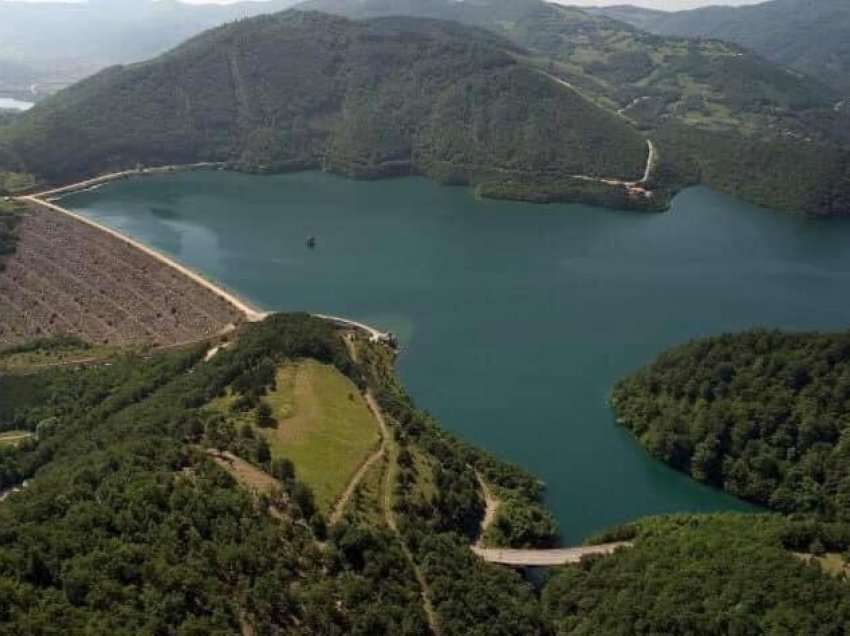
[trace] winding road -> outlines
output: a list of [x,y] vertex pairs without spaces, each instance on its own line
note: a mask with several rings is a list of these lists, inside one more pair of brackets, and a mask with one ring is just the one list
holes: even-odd
[[[657,160],[657,151],[655,146],[651,140],[647,139],[648,155],[643,176],[639,181],[630,181],[614,178],[598,177],[586,175],[568,175],[570,178],[601,183],[614,186],[620,186],[630,189],[641,189],[650,179]],[[581,94],[572,84],[558,77],[542,71],[538,71],[544,76],[576,93],[584,99],[588,99]],[[610,111],[627,121],[632,122],[621,111]]]
[[170,165],[122,171],[103,175],[39,193],[33,196],[40,198],[49,198],[97,187],[112,181],[138,176],[153,175],[180,171],[219,167],[225,164],[209,162],[200,162],[200,163],[177,165]]
[[321,314],[313,314],[314,317],[331,322],[345,328],[353,328],[367,333],[371,342],[382,342],[390,340],[392,336],[389,332],[384,332],[374,328],[366,324],[345,318],[336,316]]
[[515,567],[536,567],[557,566],[578,563],[584,558],[591,555],[610,555],[618,549],[632,547],[632,542],[618,542],[588,546],[582,546],[559,549],[523,549],[489,548],[483,546],[482,542],[485,532],[495,520],[501,502],[494,494],[480,473],[476,471],[476,475],[486,505],[478,542],[470,548],[477,556],[490,563]]
[[[381,440],[378,449],[370,455],[354,475],[343,493],[337,501],[329,517],[329,525],[333,525],[339,522],[343,517],[346,509],[355,491],[371,467],[386,455],[389,436],[389,432],[385,421],[377,403],[371,393],[367,391],[364,396],[367,405],[378,425]],[[358,363],[358,358],[356,348],[352,338],[346,334],[343,338],[353,362]]]
[[[119,232],[45,200],[45,198],[100,185],[109,181],[136,175],[178,170],[178,165],[160,168],[129,171],[100,177],[33,195],[17,197],[18,201],[45,207],[102,231],[130,245],[174,269],[227,301],[240,311],[249,322],[261,321],[270,314],[258,310],[233,294],[159,252]],[[480,545],[471,546],[472,551],[487,562],[517,567],[532,566],[552,566],[578,562],[588,555],[610,554],[618,549],[632,546],[627,541],[600,545],[549,550],[520,550],[496,548],[485,548]],[[350,497],[370,467],[387,453],[391,434],[379,406],[371,393],[367,392],[365,398],[381,429],[382,441],[380,448],[370,456],[352,480],[332,513],[332,520],[341,518]],[[650,180],[658,154],[652,141],[647,139],[648,157],[643,177],[639,182],[575,175],[575,178],[590,180],[636,189]],[[372,342],[388,341],[392,335],[360,322],[336,316],[315,314],[314,316],[342,327],[353,328],[366,333]],[[439,634],[439,628],[434,609],[430,602],[427,583],[403,540],[399,537],[403,549],[413,568],[422,590],[423,604],[432,629]],[[388,526],[397,534],[398,530],[390,498],[392,490],[392,471],[388,468],[384,492],[384,512]],[[484,529],[495,519],[498,502],[479,475],[487,506]],[[567,82],[544,73],[553,80],[574,90]],[[215,164],[196,164],[188,168],[209,167]],[[3,499],[10,493],[5,491]]]

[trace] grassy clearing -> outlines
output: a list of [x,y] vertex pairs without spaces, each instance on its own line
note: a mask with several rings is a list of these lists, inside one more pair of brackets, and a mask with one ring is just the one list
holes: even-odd
[[[277,369],[276,388],[261,399],[271,408],[277,428],[257,428],[255,411],[239,412],[232,408],[239,396],[230,389],[207,404],[207,409],[225,415],[237,429],[247,424],[268,441],[273,459],[286,458],[294,463],[297,477],[312,489],[319,511],[328,514],[355,474],[380,442],[377,424],[356,385],[334,368],[311,360],[286,363]],[[379,501],[384,462],[378,462],[367,474],[361,487],[362,510],[356,512],[372,519],[379,510],[374,502]]]
[[33,434],[26,431],[14,430],[0,433],[0,447],[5,446],[15,446],[27,439],[33,438]]
[[286,365],[278,370],[276,390],[264,398],[279,426],[275,429],[257,429],[269,442],[273,458],[284,457],[294,462],[298,477],[313,489],[319,509],[324,513],[330,511],[336,499],[345,489],[351,478],[379,442],[377,425],[363,398],[354,384],[334,368],[314,361],[304,361],[294,365]]
[[301,364],[287,364],[278,369],[276,377],[276,385],[277,389],[266,397],[265,401],[272,409],[275,419],[279,422],[294,417],[296,413],[296,397],[295,393],[296,385],[296,378]]

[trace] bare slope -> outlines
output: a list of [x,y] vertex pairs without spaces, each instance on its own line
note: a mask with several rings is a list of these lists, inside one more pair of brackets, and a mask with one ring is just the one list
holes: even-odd
[[116,344],[142,343],[174,344],[212,335],[241,318],[239,312],[227,302],[166,265],[113,237],[46,208],[32,207],[23,217],[17,228],[17,249],[5,262],[5,269],[0,272],[0,348],[20,343],[31,338],[62,334],[78,336],[91,343]]

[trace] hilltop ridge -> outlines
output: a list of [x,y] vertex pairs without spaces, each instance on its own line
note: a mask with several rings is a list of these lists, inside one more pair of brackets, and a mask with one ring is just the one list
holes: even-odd
[[420,173],[445,183],[482,185],[497,182],[511,198],[587,198],[596,202],[612,196],[614,205],[628,205],[625,188],[566,178],[571,175],[632,181],[642,178],[647,158],[646,139],[625,120],[522,61],[523,50],[490,32],[450,22],[396,17],[357,22],[325,14],[295,11],[249,19],[214,29],[149,62],[110,68],[44,101],[0,132],[0,154],[4,145],[18,171],[30,172],[49,182],[68,181],[102,172],[147,165],[218,161],[242,170],[267,172],[316,167],[360,179]]
[[850,90],[850,49],[846,44],[850,27],[850,4],[842,0],[773,0],[750,6],[731,7],[711,6],[692,10],[668,12],[647,10],[626,5],[593,9],[593,13],[622,20],[653,33],[698,38],[715,38],[733,42],[752,50],[775,62],[789,66],[817,78],[846,95]]
[[[674,191],[699,182],[768,207],[822,214],[846,214],[850,212],[850,186],[847,147],[850,143],[850,109],[836,109],[842,94],[817,79],[776,64],[736,44],[713,39],[696,40],[653,34],[597,12],[534,0],[479,0],[470,3],[447,0],[307,0],[294,8],[328,11],[356,18],[371,18],[383,15],[407,15],[447,19],[491,30],[528,51],[527,61],[562,79],[601,107],[621,115],[658,144],[661,162],[654,186]],[[764,157],[782,158],[765,171]],[[610,14],[623,19],[623,8]]]

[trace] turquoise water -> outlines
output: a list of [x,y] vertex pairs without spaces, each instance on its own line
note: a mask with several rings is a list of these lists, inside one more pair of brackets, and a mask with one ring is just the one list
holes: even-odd
[[[398,371],[419,404],[435,414],[447,429],[534,472],[548,484],[548,502],[570,543],[601,529],[643,515],[676,511],[747,510],[747,506],[724,494],[704,487],[650,459],[629,435],[617,427],[606,400],[612,384],[666,348],[694,337],[759,326],[799,329],[841,329],[850,322],[850,222],[813,220],[759,209],[701,187],[679,194],[670,213],[649,215],[576,206],[544,206],[476,200],[468,189],[440,187],[420,178],[358,183],[318,173],[260,177],[221,172],[196,172],[125,181],[63,199],[65,205],[135,237],[210,275],[265,309],[304,310],[348,316],[398,333],[404,346]],[[306,249],[305,237],[317,236],[317,250]]]

